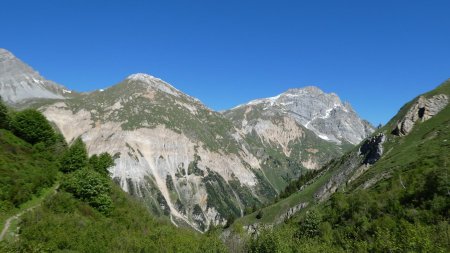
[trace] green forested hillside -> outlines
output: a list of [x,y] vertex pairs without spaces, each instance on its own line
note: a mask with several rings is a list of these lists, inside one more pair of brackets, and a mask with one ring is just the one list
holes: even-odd
[[[184,228],[177,228],[168,221],[155,219],[142,204],[125,193],[110,180],[106,168],[112,165],[112,159],[107,153],[88,157],[84,144],[78,139],[68,149],[60,137],[53,130],[49,131],[48,123],[39,112],[32,110],[17,112],[7,112],[4,105],[0,103],[0,146],[0,212],[1,230],[7,227],[5,239],[0,242],[0,252],[223,252],[225,248],[213,231],[203,235]],[[6,227],[5,220],[16,215],[20,219],[19,223]],[[47,191],[46,198],[36,198],[51,186],[56,187]],[[27,204],[33,208],[26,209],[22,206]],[[40,134],[34,135],[39,130]]]

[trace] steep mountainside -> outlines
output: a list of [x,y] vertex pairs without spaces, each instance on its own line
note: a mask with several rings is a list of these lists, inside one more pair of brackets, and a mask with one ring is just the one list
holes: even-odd
[[56,99],[61,99],[72,92],[60,85],[45,79],[37,72],[17,58],[13,54],[6,50],[0,48],[0,93],[4,101],[10,104],[19,104],[39,98]]
[[[248,207],[261,206],[274,199],[291,181],[309,170],[319,168],[331,159],[339,156],[371,130],[362,120],[357,119],[353,122],[335,118],[348,112],[353,119],[357,117],[348,105],[343,105],[337,96],[324,94],[315,88],[293,90],[289,101],[281,95],[279,101],[298,105],[293,111],[300,115],[304,114],[300,106],[306,104],[312,109],[316,103],[320,109],[307,112],[309,123],[303,122],[294,114],[278,108],[278,103],[273,103],[273,109],[265,110],[265,104],[245,107],[242,118],[247,117],[248,124],[239,123],[239,110],[232,110],[223,114],[209,109],[198,100],[183,93],[162,80],[146,74],[135,74],[108,89],[79,94],[69,93],[59,86],[55,86],[55,96],[40,96],[41,92],[34,91],[25,99],[18,99],[14,92],[5,93],[13,103],[27,103],[31,100],[61,132],[69,143],[80,136],[86,143],[90,154],[108,153],[115,154],[116,164],[111,170],[113,179],[128,193],[143,198],[154,213],[169,215],[175,224],[191,226],[204,232],[210,224],[225,224],[230,218],[242,216]],[[4,68],[13,70],[1,72],[1,80],[9,80],[8,87],[23,91],[23,86],[37,88],[21,80],[38,74],[5,51]],[[44,84],[40,89],[53,91],[46,80],[35,78]],[[346,125],[358,124],[353,132]],[[330,125],[330,131],[326,130],[326,125]]]
[[[254,231],[263,224],[281,224],[289,218],[303,220],[306,214],[305,210],[314,210],[324,215],[324,221],[331,222],[336,231],[350,225],[365,226],[360,229],[348,230],[352,231],[355,244],[360,240],[378,241],[373,238],[382,234],[387,237],[388,224],[384,224],[386,231],[379,231],[369,239],[369,234],[381,228],[373,221],[379,219],[398,219],[398,226],[410,226],[403,221],[416,222],[416,226],[429,226],[431,238],[437,231],[431,232],[431,227],[439,225],[440,219],[427,219],[431,217],[447,217],[450,204],[448,200],[448,181],[450,153],[450,106],[448,106],[450,94],[450,80],[430,92],[422,95],[405,105],[389,123],[339,159],[332,161],[321,169],[317,176],[303,184],[290,196],[261,210],[263,217],[258,219],[255,212],[239,220],[250,231]],[[388,232],[399,245],[402,239],[393,237],[401,235],[403,227],[398,227]],[[335,238],[339,246],[359,247],[363,245],[349,245],[340,238]],[[387,245],[382,251],[392,250],[392,245]],[[417,240],[411,235],[403,241]],[[380,245],[371,245],[371,247],[383,247]],[[447,195],[447,200],[441,195]],[[341,231],[337,233],[348,233]]]
[[[126,191],[144,198],[155,212],[169,215],[176,224],[188,224],[200,230],[204,230],[211,224],[225,224],[229,217],[241,216],[246,207],[259,206],[275,197],[287,184],[292,178],[296,178],[307,169],[316,169],[333,157],[338,157],[344,149],[334,143],[320,139],[311,131],[285,115],[271,118],[272,122],[263,135],[250,133],[246,130],[236,128],[232,122],[219,113],[209,109],[196,99],[184,94],[160,79],[144,74],[133,74],[122,82],[103,91],[96,91],[80,97],[47,106],[41,109],[47,117],[56,124],[69,142],[80,135],[86,143],[91,154],[107,151],[116,155],[116,166],[112,169],[113,177]],[[267,147],[265,141],[275,145]]]
[[[78,140],[76,144],[68,148],[63,139],[57,135],[43,116],[34,110],[15,111],[7,110],[0,99],[0,252],[5,253],[52,252],[96,252],[100,253],[127,252],[225,252],[225,248],[214,232],[203,235],[196,233],[191,229],[175,228],[166,218],[160,219],[149,213],[146,206],[122,191],[104,172],[109,165],[100,161],[101,157],[95,156],[87,157],[84,144]],[[39,143],[30,142],[32,134],[37,132],[36,129],[49,129],[45,138],[41,134]],[[24,122],[34,127],[20,129],[16,127],[19,122]],[[62,164],[71,166],[72,172],[62,169]],[[111,156],[103,154],[103,158],[111,161]],[[20,136],[28,137],[23,140]],[[7,120],[10,124],[4,124]],[[5,113],[10,117],[6,118]]]

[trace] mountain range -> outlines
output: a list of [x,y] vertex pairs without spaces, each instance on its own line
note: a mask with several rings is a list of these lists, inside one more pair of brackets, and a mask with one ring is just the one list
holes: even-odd
[[3,48],[0,55],[0,172],[0,252],[46,252],[63,251],[88,252],[448,252],[450,248],[448,241],[450,149],[450,80],[406,103],[386,125],[375,128],[359,117],[348,103],[342,102],[336,94],[328,94],[313,86],[291,89],[274,97],[257,99],[221,112],[215,111],[160,79],[147,74],[132,74],[110,88],[81,93],[47,80]]
[[86,142],[90,155],[107,152],[115,156],[115,165],[110,169],[112,177],[125,191],[144,200],[153,213],[169,216],[174,224],[190,226],[203,232],[211,225],[224,225],[228,220],[243,216],[246,208],[264,205],[273,200],[293,180],[310,170],[317,170],[332,159],[337,158],[375,131],[367,121],[361,119],[348,103],[343,103],[335,93],[328,94],[315,87],[310,87],[291,89],[275,97],[255,100],[223,112],[213,111],[199,101],[160,79],[147,74],[133,74],[109,88],[85,93],[78,93],[46,79],[5,49],[0,49],[0,95],[11,106],[38,108],[53,123],[69,143],[80,137]]

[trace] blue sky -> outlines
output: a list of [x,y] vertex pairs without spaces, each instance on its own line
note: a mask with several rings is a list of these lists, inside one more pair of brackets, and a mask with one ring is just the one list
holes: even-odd
[[433,88],[450,77],[450,1],[431,0],[427,1],[360,1],[233,1],[132,1],[39,1],[3,0],[0,4],[0,46],[9,50],[36,69],[47,78],[60,83],[72,89],[84,91],[107,87],[116,83],[133,73],[144,72],[162,78],[181,90],[198,98],[213,109],[223,110],[256,98],[274,96],[290,88],[315,85],[327,92],[336,92],[344,101],[349,101],[360,115],[374,124],[387,122],[403,104],[417,95]]

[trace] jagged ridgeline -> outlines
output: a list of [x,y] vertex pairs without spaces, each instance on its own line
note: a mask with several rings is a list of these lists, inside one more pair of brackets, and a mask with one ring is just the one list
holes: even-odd
[[[333,158],[337,158],[372,132],[374,128],[358,117],[349,104],[341,102],[335,94],[327,94],[314,87],[290,90],[276,97],[254,101],[222,113],[209,109],[198,100],[185,94],[158,78],[144,74],[134,74],[112,87],[87,93],[65,92],[63,97],[52,97],[28,99],[17,96],[24,88],[13,81],[26,79],[26,75],[14,74],[15,78],[9,78],[9,73],[21,73],[17,71],[3,71],[9,87],[17,87],[8,91],[13,99],[10,104],[25,106],[31,104],[42,112],[59,130],[69,143],[80,136],[86,143],[90,155],[105,152],[114,154],[116,164],[111,170],[113,179],[127,192],[143,199],[154,213],[169,216],[175,224],[183,225],[187,224],[204,232],[211,224],[224,225],[229,220],[243,215],[246,208],[262,206],[274,200],[291,181],[310,170],[318,169]],[[30,83],[29,87],[36,87],[35,83]]]

